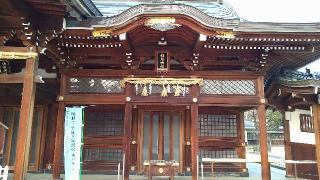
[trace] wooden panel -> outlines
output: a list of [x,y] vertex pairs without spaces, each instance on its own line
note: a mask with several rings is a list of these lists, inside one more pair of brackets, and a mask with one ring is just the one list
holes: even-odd
[[[314,145],[298,143],[295,143],[291,142],[290,145],[291,145],[292,153],[292,159],[295,160],[316,160],[316,146]],[[303,178],[319,179],[317,177],[317,165],[315,164],[299,164],[295,166],[297,167],[297,173],[298,177]],[[295,172],[293,168],[293,175],[295,175]]]
[[103,136],[99,137],[84,137],[84,148],[93,148],[97,147],[106,148],[121,148],[123,144],[123,137],[121,136]]
[[[57,105],[55,104],[53,105],[49,105],[47,115],[47,119],[46,134],[45,138],[46,142],[55,142],[56,121],[57,113]],[[42,168],[46,169],[48,165],[52,165],[53,163],[54,145],[54,143],[45,143],[44,152],[43,164]]]
[[[284,138],[285,154],[285,159],[288,160],[292,160],[292,149],[290,141],[290,131],[289,120],[286,120],[285,117],[285,113],[283,113],[284,131]],[[293,176],[293,165],[291,164],[286,164],[286,176]]]
[[200,138],[199,136],[199,146],[202,147],[211,147],[228,148],[232,148],[237,147],[241,145],[239,138],[228,138],[210,137],[205,137],[201,136]]

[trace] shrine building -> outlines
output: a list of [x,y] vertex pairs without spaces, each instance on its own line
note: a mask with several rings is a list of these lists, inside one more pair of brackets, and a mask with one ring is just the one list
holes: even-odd
[[[195,180],[202,174],[200,166],[204,158],[223,159],[227,162],[203,164],[204,173],[216,172],[231,173],[250,177],[247,164],[244,124],[244,111],[256,109],[258,113],[261,174],[263,180],[271,179],[267,144],[266,107],[275,107],[284,114],[285,148],[286,160],[298,161],[311,160],[316,164],[298,165],[298,170],[288,161],[286,165],[286,174],[291,176],[298,172],[299,177],[317,178],[320,171],[320,113],[319,78],[296,78],[296,70],[320,58],[320,23],[286,23],[252,22],[242,19],[228,3],[222,0],[198,1],[166,0],[162,1],[64,0],[1,0],[0,7],[0,120],[2,126],[0,136],[1,165],[8,165],[14,180],[23,180],[27,172],[51,172],[53,179],[59,179],[64,172],[64,143],[65,125],[66,107],[84,107],[83,123],[82,171],[88,173],[117,174],[119,165],[124,179],[128,180],[133,174],[144,175],[181,175],[190,176]],[[232,159],[244,160],[233,163]]]

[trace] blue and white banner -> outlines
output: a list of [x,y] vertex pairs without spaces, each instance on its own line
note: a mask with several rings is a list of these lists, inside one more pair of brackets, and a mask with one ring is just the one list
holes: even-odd
[[79,180],[81,177],[82,146],[83,120],[83,113],[84,107],[67,107],[66,110],[65,115],[65,119],[64,142],[64,157],[65,179],[67,180]]

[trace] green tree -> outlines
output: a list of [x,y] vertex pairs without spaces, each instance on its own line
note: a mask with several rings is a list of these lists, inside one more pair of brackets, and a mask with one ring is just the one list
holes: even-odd
[[267,127],[268,130],[277,131],[281,129],[279,128],[283,126],[282,116],[282,113],[276,110],[271,109],[267,109],[266,113]]
[[[281,128],[283,124],[282,121],[282,113],[276,110],[272,109],[267,109],[266,112],[266,116],[267,130],[274,131],[276,131],[280,129],[280,126]],[[259,127],[258,111],[254,109],[255,110],[250,110],[246,112],[246,119],[252,121],[254,124],[257,131]]]

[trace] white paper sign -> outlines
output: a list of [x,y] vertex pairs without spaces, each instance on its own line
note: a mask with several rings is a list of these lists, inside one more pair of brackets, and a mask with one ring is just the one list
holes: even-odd
[[85,107],[68,107],[66,108],[65,119],[64,144],[64,157],[65,179],[68,180],[79,180],[80,178],[81,170],[80,172],[81,167],[81,163],[82,143],[82,135],[83,113],[83,108]]

